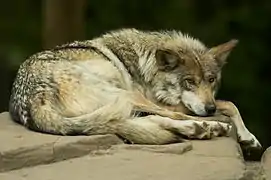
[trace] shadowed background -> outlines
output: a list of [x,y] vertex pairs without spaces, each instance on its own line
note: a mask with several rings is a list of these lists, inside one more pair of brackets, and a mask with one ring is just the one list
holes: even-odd
[[166,0],[85,0],[46,0],[42,1],[32,0],[11,0],[1,2],[0,11],[0,28],[1,32],[0,45],[0,59],[1,63],[0,70],[1,81],[0,98],[0,111],[8,111],[8,101],[12,82],[19,66],[29,55],[55,45],[74,40],[90,39],[107,31],[121,28],[130,27],[149,30],[170,29],[180,30],[200,39],[208,46],[223,43],[233,38],[240,39],[239,45],[232,52],[224,69],[222,85],[218,96],[222,99],[233,101],[238,107],[249,130],[256,135],[264,147],[271,146],[271,135],[269,127],[271,94],[271,84],[269,79],[271,74],[270,66],[271,62],[270,54],[271,30],[271,0],[259,0],[255,1],[249,0]]

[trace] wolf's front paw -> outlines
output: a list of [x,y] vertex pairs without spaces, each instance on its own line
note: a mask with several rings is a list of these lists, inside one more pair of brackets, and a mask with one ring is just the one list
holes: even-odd
[[243,153],[245,159],[250,160],[258,160],[261,156],[263,150],[262,146],[255,136],[252,133],[248,132],[245,132],[238,134],[238,140],[242,149]]
[[223,136],[228,136],[231,130],[231,128],[232,126],[226,123],[219,122],[215,121],[203,121],[195,123],[196,126],[195,126],[197,130],[196,129],[197,138],[200,139],[209,139],[214,137]]
[[229,136],[229,135],[231,131],[232,126],[230,124],[221,122],[211,121],[207,123],[210,123],[211,133],[212,131],[212,137],[225,136]]
[[238,134],[238,140],[242,146],[246,146],[248,148],[262,148],[262,147],[260,143],[257,139],[252,133],[248,132],[245,131],[245,132]]

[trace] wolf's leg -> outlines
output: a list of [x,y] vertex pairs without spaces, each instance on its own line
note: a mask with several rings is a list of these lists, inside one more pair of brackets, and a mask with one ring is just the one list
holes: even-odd
[[135,144],[158,145],[174,143],[182,142],[183,141],[182,137],[169,131],[162,127],[157,123],[150,120],[150,116],[147,116],[143,117],[136,117],[124,120],[123,121],[118,123],[117,127],[115,130],[115,134],[124,139],[129,141],[130,143]]
[[231,121],[233,122],[236,127],[237,131],[238,139],[239,142],[246,146],[261,148],[261,145],[255,136],[251,133],[249,131],[246,127],[243,121],[239,111],[237,107],[231,102],[227,101],[218,100],[216,101],[217,109],[222,112],[221,113],[226,115],[230,117]]
[[227,136],[231,128],[229,124],[219,122],[211,121],[201,121],[187,120],[179,121],[173,120],[169,118],[156,115],[151,115],[143,117],[137,117],[124,121],[120,124],[118,126],[116,134],[136,144],[164,144],[176,142],[180,141],[184,138],[191,139],[209,139],[213,137],[220,136]]
[[141,93],[137,92],[131,95],[132,99],[132,103],[134,107],[134,111],[145,112],[147,112],[153,114],[159,115],[164,117],[168,117],[175,120],[187,120],[206,121],[217,121],[229,123],[230,122],[230,118],[228,116],[222,115],[213,116],[207,117],[191,116],[186,114],[182,112],[175,112],[170,110],[165,107],[159,106],[151,101],[145,98]]
[[133,106],[134,106],[134,111],[145,112],[152,114],[154,114],[159,115],[164,117],[168,117],[172,119],[182,120],[195,119],[193,120],[197,119],[192,117],[192,116],[187,115],[182,112],[176,112],[169,110],[166,108],[158,105],[148,99],[143,95],[139,92],[133,92],[131,95],[132,98],[131,98]]
[[189,139],[208,139],[213,137],[222,136],[228,136],[232,127],[229,124],[216,121],[205,121],[187,120],[177,121],[170,118],[158,116],[156,115],[152,115],[148,118],[152,121],[159,124],[163,128],[182,135],[183,136],[187,137]]

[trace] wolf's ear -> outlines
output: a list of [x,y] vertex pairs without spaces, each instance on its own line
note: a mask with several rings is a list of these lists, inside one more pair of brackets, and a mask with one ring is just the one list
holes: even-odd
[[170,71],[174,69],[178,66],[179,62],[179,58],[177,54],[169,50],[165,50],[157,49],[155,55],[156,60],[159,70],[166,71]]
[[208,54],[213,56],[218,63],[219,66],[222,67],[223,67],[223,66],[226,62],[227,58],[234,47],[237,45],[238,41],[239,40],[233,39],[227,42],[214,47],[210,48],[208,52],[207,52]]

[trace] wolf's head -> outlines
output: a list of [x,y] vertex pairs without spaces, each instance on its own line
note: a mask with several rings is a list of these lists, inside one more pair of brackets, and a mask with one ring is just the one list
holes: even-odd
[[222,68],[226,62],[226,60],[231,51],[236,45],[238,41],[236,40],[232,40],[228,42],[211,48],[207,48],[202,51],[193,50],[188,48],[184,49],[175,46],[168,48],[158,48],[155,53],[155,57],[158,70],[153,81],[154,96],[160,101],[169,105],[183,105],[192,112],[200,116],[206,116],[214,114],[216,110],[215,100],[215,96],[218,89],[221,78],[221,72]]

